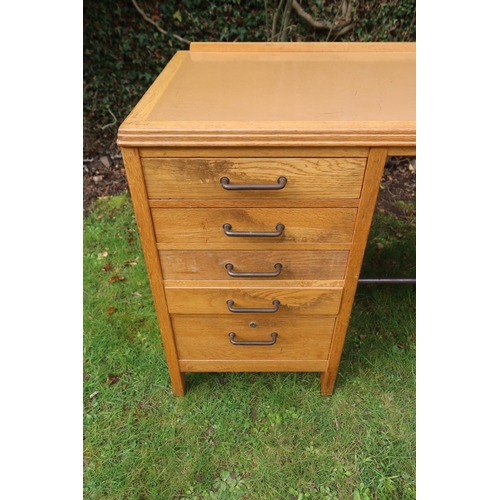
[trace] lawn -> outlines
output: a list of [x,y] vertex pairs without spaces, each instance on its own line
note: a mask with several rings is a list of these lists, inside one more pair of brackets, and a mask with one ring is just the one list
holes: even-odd
[[[320,396],[318,373],[187,373],[188,389],[186,397],[173,397],[131,202],[127,194],[98,200],[84,218],[84,497],[88,499],[293,499],[416,499],[415,472],[415,414],[416,294],[414,285],[359,285],[333,397]],[[405,277],[415,276],[415,212],[409,206],[407,218],[376,212],[361,276],[372,277],[392,276]]]

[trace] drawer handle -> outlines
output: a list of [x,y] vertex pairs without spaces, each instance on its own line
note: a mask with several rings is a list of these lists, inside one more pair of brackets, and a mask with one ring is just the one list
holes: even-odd
[[234,302],[233,300],[228,300],[227,303],[229,311],[235,313],[274,313],[278,311],[280,303],[279,300],[273,300],[274,308],[233,308]]
[[224,233],[228,236],[258,236],[256,237],[265,236],[269,236],[274,237],[281,236],[285,228],[284,224],[278,223],[276,226],[276,231],[269,232],[249,231],[232,231],[232,225],[228,223],[223,224]]
[[277,270],[274,272],[234,272],[233,270],[234,266],[230,263],[225,266],[229,276],[236,277],[276,277],[280,275],[282,268],[282,263],[276,263],[273,267]]
[[277,184],[230,184],[230,181],[228,177],[222,177],[220,180],[222,187],[227,190],[279,190],[284,188],[287,182],[286,177],[280,176],[277,181]]
[[230,332],[229,335],[231,344],[236,345],[275,345],[278,334],[275,332],[273,332],[269,335],[271,335],[272,339],[271,341],[238,341],[234,340],[235,336],[235,332]]

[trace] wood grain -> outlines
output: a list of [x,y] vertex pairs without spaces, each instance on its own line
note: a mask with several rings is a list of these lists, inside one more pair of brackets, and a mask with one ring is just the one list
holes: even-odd
[[241,287],[237,288],[225,287],[206,287],[198,285],[194,287],[170,287],[165,289],[170,314],[224,314],[232,316],[243,315],[247,318],[252,313],[233,313],[228,310],[227,300],[234,300],[234,307],[241,308],[273,308],[273,300],[279,300],[280,304],[277,313],[267,313],[274,317],[312,315],[334,315],[338,313],[343,289],[339,287],[270,287],[261,288]]
[[388,156],[416,156],[416,147],[389,147],[387,152]]
[[176,147],[166,147],[162,148],[148,147],[140,148],[140,152],[141,158],[168,158],[172,157],[199,158],[234,158],[238,157],[245,158],[275,158],[344,158],[351,157],[366,158],[368,154],[369,148],[365,147],[320,147],[310,148],[301,147],[273,148],[264,146],[251,148],[237,147],[221,147],[215,148],[193,147],[188,148]]
[[149,204],[151,208],[215,208],[213,207],[226,208],[357,208],[359,204],[359,199],[319,199],[315,200],[309,199],[298,200],[288,199],[265,199],[247,198],[239,200],[233,198],[225,200],[219,199],[212,200],[208,199],[150,199]]
[[[188,199],[192,198],[211,199],[232,199],[239,200],[249,198],[277,200],[282,199],[314,199],[359,198],[366,162],[365,158],[329,158],[301,159],[279,158],[270,159],[240,158],[219,159],[201,158],[197,159],[173,158],[163,159],[143,158],[142,162],[145,180],[149,198]],[[227,177],[231,184],[258,184],[275,185],[280,176],[286,177],[287,181],[285,187],[279,190],[268,191],[264,190],[227,190],[223,188],[220,181],[221,177]]]
[[[277,281],[261,279],[244,280],[244,279],[231,278],[227,280],[208,280],[197,283],[203,287],[238,288],[249,288],[284,287],[297,287],[297,280],[287,280]],[[306,288],[313,287],[323,288],[324,287],[344,287],[344,280],[301,280],[300,287]],[[167,288],[190,288],[195,286],[192,280],[164,280],[163,285]]]
[[[203,122],[187,121],[185,122],[164,122],[162,128],[154,132],[149,130],[159,122],[131,122],[126,129],[121,129],[118,134],[117,144],[124,147],[181,148],[252,148],[269,147],[282,148],[353,147],[396,147],[400,148],[415,147],[416,141],[416,126],[414,121],[392,121],[390,127],[386,121],[333,122],[312,122],[309,126],[315,133],[307,134],[306,123],[297,121],[267,122],[259,122],[247,123],[248,129],[241,131],[237,134],[231,133],[231,127],[239,127],[242,123],[225,121],[223,128],[220,122]],[[204,133],[196,133],[196,127],[204,127]]]
[[[216,208],[201,209],[197,208],[173,208],[169,209],[151,208],[157,241],[177,250],[179,244],[186,249],[221,249],[225,248],[242,249],[295,249],[305,249],[312,247],[320,249],[317,245],[330,246],[336,243],[351,243],[357,209],[350,208],[296,209],[291,208],[283,209],[246,209],[234,208],[229,210]],[[231,237],[224,234],[223,225],[227,223],[231,224],[233,231],[261,231],[270,232],[275,231],[278,223],[284,224],[285,228],[281,236],[275,237]]]
[[[287,318],[287,317],[271,318],[264,314],[252,314],[247,317],[209,316],[202,317],[198,316],[172,315],[172,322],[180,360],[296,360],[327,359],[330,346],[335,318],[327,316]],[[234,332],[238,341],[270,341],[270,332],[278,332],[278,337],[275,345],[255,346],[237,346],[230,344],[229,332]],[[249,327],[251,321],[257,324],[256,328]]]
[[186,386],[185,375],[180,370],[177,352],[166,300],[163,289],[160,260],[157,252],[154,231],[149,207],[147,201],[147,195],[141,167],[139,154],[137,149],[121,148],[136,218],[139,230],[140,237],[157,315],[165,353],[169,370],[173,393],[177,396],[184,395]]
[[387,155],[387,148],[372,148],[368,158],[367,172],[363,186],[352,249],[349,255],[344,292],[342,299],[341,308],[335,328],[327,370],[320,375],[321,394],[329,396],[332,392],[337,374],[356,290],[364,253],[378,194],[380,182],[383,172]]
[[225,267],[229,263],[233,265],[236,272],[273,272],[275,263],[283,264],[279,277],[267,278],[278,281],[287,280],[344,280],[348,251],[281,251],[277,250],[259,251],[210,250],[208,251],[159,251],[164,280],[193,280],[197,281],[210,280],[224,280],[231,279]]
[[314,247],[315,250],[328,250],[337,251],[350,250],[352,243],[339,243],[335,242],[317,243],[313,245],[308,243],[281,242],[278,247],[275,242],[264,242],[256,244],[237,242],[233,243],[229,242],[217,244],[218,245],[209,244],[200,246],[198,243],[194,243],[178,241],[179,242],[157,243],[158,250],[198,250],[201,248],[208,250],[219,250],[223,249],[230,250],[244,250],[248,249],[263,250],[270,250],[278,248],[281,250],[310,250]]
[[284,360],[278,359],[276,360],[179,360],[179,365],[184,372],[322,372],[326,370],[328,362],[325,360]]

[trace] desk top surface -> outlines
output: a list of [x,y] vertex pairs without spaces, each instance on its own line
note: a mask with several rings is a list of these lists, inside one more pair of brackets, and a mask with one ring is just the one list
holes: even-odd
[[277,141],[287,145],[316,142],[332,144],[415,146],[416,53],[414,43],[345,43],[192,43],[190,51],[178,51],[120,128],[118,137],[120,146],[217,145],[271,145]]

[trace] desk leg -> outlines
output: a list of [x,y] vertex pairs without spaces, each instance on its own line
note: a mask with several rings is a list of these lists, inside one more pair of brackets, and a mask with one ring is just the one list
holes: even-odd
[[135,148],[122,148],[122,154],[135,213],[142,244],[143,253],[149,277],[154,302],[171,380],[174,395],[181,396],[185,394],[186,383],[184,374],[180,370],[174,336],[168,309],[162,278],[162,271],[156,243],[156,239],[143,174],[139,150]]
[[172,388],[173,394],[175,396],[184,396],[186,392],[186,378],[185,373],[181,372],[176,372],[173,370],[169,370]]
[[349,256],[341,305],[339,314],[334,328],[333,339],[330,351],[327,371],[320,374],[320,387],[322,395],[331,395],[336,378],[353,303],[363,258],[381,181],[387,155],[387,148],[370,148],[367,163],[355,225],[352,247]]

